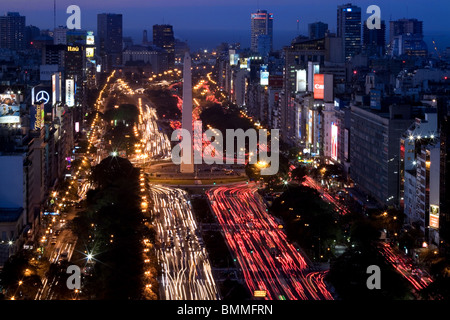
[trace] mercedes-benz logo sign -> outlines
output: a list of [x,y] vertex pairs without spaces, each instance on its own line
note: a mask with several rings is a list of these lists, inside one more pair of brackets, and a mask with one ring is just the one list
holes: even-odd
[[44,101],[44,104],[47,104],[49,102],[50,98],[49,94],[45,91],[42,90],[37,93],[35,99],[36,97],[36,101],[39,102]]

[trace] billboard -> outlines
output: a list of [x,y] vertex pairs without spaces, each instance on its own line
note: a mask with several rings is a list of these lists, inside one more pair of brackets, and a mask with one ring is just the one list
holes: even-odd
[[44,126],[45,114],[44,108],[44,104],[43,103],[41,104],[36,105],[36,112],[35,116],[34,129],[36,129],[36,130],[41,128]]
[[267,65],[261,65],[260,70],[260,85],[265,86],[269,84],[269,74]]
[[86,56],[87,58],[91,58],[94,57],[94,47],[88,47],[84,50],[86,51]]
[[240,65],[240,69],[247,69],[249,64],[249,59],[247,58],[240,58],[239,61]]
[[299,92],[305,92],[306,90],[306,80],[307,74],[305,69],[300,69],[302,70],[296,70],[296,91]]
[[237,51],[233,49],[230,49],[229,51],[229,55],[230,65],[233,66],[238,65],[239,63],[239,54],[235,52]]
[[307,130],[308,139],[308,143],[311,144],[312,144],[313,138],[312,140],[313,132],[313,112],[310,108],[308,111],[308,118],[306,132]]
[[56,103],[61,101],[61,74],[60,72],[58,73],[54,73],[52,76],[52,104],[55,105]]
[[429,225],[430,227],[435,229],[439,229],[439,206],[435,205],[430,205],[429,214]]
[[95,44],[95,40],[94,33],[93,31],[87,31],[86,41],[86,45],[93,45]]
[[37,86],[32,88],[31,93],[31,104],[33,105],[37,104],[42,101],[44,102],[45,106],[45,113],[53,111],[52,110],[52,86],[50,85],[39,85]]
[[322,74],[314,74],[314,99],[318,99],[320,100],[324,99],[324,75]]
[[0,94],[0,123],[5,124],[20,124],[20,107],[17,102],[18,97],[14,94]]
[[314,83],[313,79],[314,75],[320,73],[320,66],[317,62],[313,62],[309,61],[308,64],[307,77],[308,87],[308,91],[312,92],[314,91],[313,86],[314,88]]
[[74,85],[74,79],[66,79],[65,82],[65,102],[67,106],[72,107],[75,105],[74,92],[75,83]]
[[0,107],[0,123],[3,124],[20,124],[20,106],[14,105],[1,104]]
[[336,161],[337,161],[337,157],[338,139],[338,129],[337,125],[333,122],[331,124],[331,158]]

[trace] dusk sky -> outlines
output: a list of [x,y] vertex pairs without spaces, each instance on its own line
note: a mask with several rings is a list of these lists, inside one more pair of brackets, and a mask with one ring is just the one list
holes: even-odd
[[[299,29],[301,34],[306,34],[308,22],[322,21],[328,23],[332,32],[336,30],[336,7],[351,1],[321,0],[308,1],[304,0],[255,0],[251,1],[233,0],[195,0],[191,1],[175,0],[105,0],[101,1],[85,0],[56,0],[57,25],[65,25],[68,15],[65,8],[76,3],[81,9],[82,28],[88,30],[96,30],[96,15],[103,12],[123,14],[124,36],[132,36],[136,43],[141,43],[143,29],[149,30],[150,41],[152,24],[168,23],[173,25],[175,36],[182,40],[187,40],[192,49],[205,46],[214,47],[222,41],[231,42],[241,42],[243,47],[248,47],[250,38],[250,13],[259,8],[274,12],[274,45],[276,50],[288,44],[297,33],[297,19],[300,20]],[[450,2],[446,0],[412,0],[408,1],[378,0],[358,0],[351,2],[362,8],[362,20],[367,19],[366,8],[374,3],[381,8],[382,19],[416,18],[424,21],[425,40],[429,43],[432,38],[436,40],[441,51],[450,45],[450,27],[447,22],[450,11]],[[42,29],[53,27],[53,0],[32,1],[28,0],[2,0],[2,15],[8,11],[16,11],[25,16],[27,25],[35,25]]]

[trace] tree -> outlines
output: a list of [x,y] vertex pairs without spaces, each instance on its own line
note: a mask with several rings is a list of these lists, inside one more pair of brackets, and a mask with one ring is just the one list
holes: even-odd
[[305,177],[308,173],[308,171],[306,167],[301,165],[291,171],[291,178],[298,181],[300,183],[304,181],[305,179]]
[[101,161],[100,163],[93,168],[91,176],[92,181],[96,184],[101,188],[103,188],[115,182],[119,182],[128,179],[136,170],[128,159],[117,157],[109,156]]

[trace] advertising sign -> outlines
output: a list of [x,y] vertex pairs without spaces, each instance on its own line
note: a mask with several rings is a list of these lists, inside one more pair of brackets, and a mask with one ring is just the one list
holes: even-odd
[[233,66],[238,65],[239,61],[239,54],[236,53],[236,50],[230,49],[229,51],[229,55],[230,65]]
[[324,75],[322,74],[314,74],[314,99],[318,99],[321,100],[324,98]]
[[313,138],[312,140],[313,130],[313,111],[309,109],[308,111],[308,115],[307,128],[306,127],[308,138],[308,143],[311,144],[312,144]]
[[93,45],[95,44],[95,40],[94,33],[93,31],[87,31],[86,42],[87,45]]
[[306,80],[307,74],[305,69],[300,69],[302,70],[296,70],[296,91],[299,92],[305,92],[306,90]]
[[246,58],[240,58],[239,61],[240,65],[240,69],[247,69],[248,67],[248,60],[250,59]]
[[14,94],[0,94],[0,123],[7,124],[20,124],[20,107],[17,102],[17,96]]
[[435,205],[430,205],[429,214],[429,225],[430,227],[435,229],[439,229],[439,206]]
[[0,123],[3,124],[16,124],[20,123],[20,106],[14,105],[0,104]]
[[74,92],[74,80],[72,79],[66,79],[65,82],[65,93],[66,105],[70,107],[72,107],[75,105]]
[[61,73],[54,73],[52,76],[52,103],[54,106],[57,102],[61,101]]
[[44,103],[36,105],[36,112],[34,125],[34,129],[36,129],[36,130],[41,128],[44,126],[45,114],[44,107]]
[[86,57],[89,58],[94,57],[94,47],[87,47],[86,50]]
[[267,67],[267,65],[261,65],[260,70],[260,84],[263,86],[265,86],[269,84],[269,73]]
[[337,157],[338,139],[338,128],[334,122],[332,122],[331,125],[331,158],[336,161],[337,161]]

